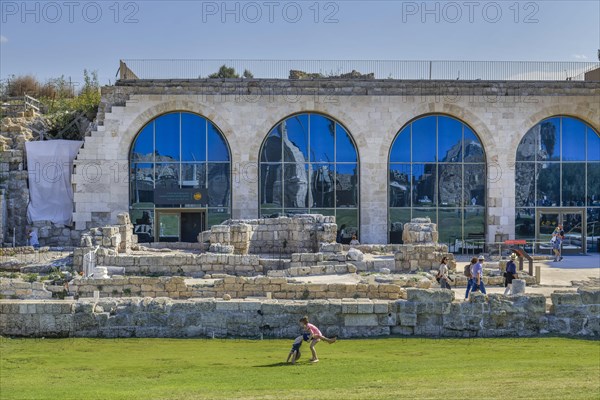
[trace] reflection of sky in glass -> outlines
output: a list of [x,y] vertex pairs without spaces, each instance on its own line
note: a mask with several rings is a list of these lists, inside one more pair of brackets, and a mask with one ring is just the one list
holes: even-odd
[[155,122],[156,153],[157,161],[179,161],[179,129],[180,113],[171,113],[158,117]]
[[426,117],[417,120],[412,123],[412,152],[413,160],[418,162],[429,161],[431,162],[436,161],[436,117]]
[[443,116],[439,116],[438,119],[438,160],[445,162],[458,162],[462,161],[462,128],[463,124],[459,121],[455,119]]
[[357,152],[355,146],[351,140],[349,135],[344,128],[340,125],[336,123],[336,162],[357,162]]
[[390,155],[390,162],[410,162],[410,152],[411,148],[410,144],[410,125],[401,130],[394,141]]
[[562,118],[562,131],[563,147],[562,149],[563,161],[585,161],[585,143],[586,127],[584,123],[579,120],[572,118]]
[[209,123],[208,126],[208,161],[229,161],[229,153],[225,139],[216,128],[213,124]]
[[[282,122],[282,129],[287,129],[287,137],[294,147],[300,151],[304,158],[304,161],[308,160],[308,114],[303,114],[291,117]],[[294,154],[288,154],[286,151],[285,157],[285,161],[290,161],[295,162],[303,160],[297,160]]]
[[154,122],[147,124],[139,134],[136,139],[134,146],[133,153],[133,159],[142,159],[145,161],[153,161],[154,138],[153,134],[154,128]]
[[181,132],[182,154],[182,161],[205,161],[206,157],[206,128],[207,120],[197,115],[188,113],[183,113],[181,116],[181,123],[182,127]]
[[591,128],[587,126],[587,139],[588,153],[587,157],[589,161],[600,161],[600,136]]
[[324,116],[313,114],[310,117],[310,160],[314,162],[334,162],[334,122]]

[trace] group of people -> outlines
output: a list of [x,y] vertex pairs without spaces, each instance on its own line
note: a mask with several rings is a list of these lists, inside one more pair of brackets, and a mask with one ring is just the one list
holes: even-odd
[[293,343],[292,348],[289,353],[286,362],[294,365],[301,355],[300,350],[303,341],[311,341],[310,348],[312,355],[310,362],[315,363],[319,361],[315,348],[315,345],[322,340],[330,344],[337,342],[337,337],[329,338],[325,337],[316,325],[309,323],[308,317],[304,316],[299,321],[304,331],[304,333],[296,338]]
[[[487,294],[483,279],[483,264],[485,261],[485,257],[482,255],[471,259],[470,263],[464,269],[464,275],[468,278],[464,301],[468,300],[470,293],[479,291],[484,294]],[[518,279],[517,271],[515,261],[517,257],[513,252],[506,266],[504,274],[504,282],[505,288],[504,295],[512,295],[512,283],[514,279]],[[447,265],[448,261],[447,257],[442,257],[436,278],[440,284],[441,289],[451,289],[450,282],[453,281],[448,274],[449,270]]]

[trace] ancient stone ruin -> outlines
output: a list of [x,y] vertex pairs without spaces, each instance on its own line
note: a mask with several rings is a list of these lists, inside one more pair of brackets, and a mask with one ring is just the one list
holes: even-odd
[[[241,337],[289,337],[300,315],[311,314],[327,334],[343,337],[362,337],[388,335],[414,335],[459,337],[540,335],[548,333],[598,337],[600,333],[599,319],[595,311],[600,303],[600,289],[582,288],[575,292],[553,294],[549,308],[543,295],[521,294],[513,296],[472,294],[469,302],[456,302],[454,291],[439,289],[434,277],[440,258],[448,256],[455,287],[464,287],[467,279],[456,271],[455,259],[445,246],[437,243],[437,227],[428,219],[414,219],[403,228],[404,245],[343,245],[335,242],[337,227],[334,217],[307,214],[285,217],[245,220],[229,220],[200,234],[196,244],[137,244],[128,213],[118,214],[118,225],[94,228],[81,236],[81,245],[73,251],[74,277],[62,283],[33,281],[29,282],[16,278],[1,278],[0,335],[31,336],[148,337]],[[488,285],[502,285],[501,263],[495,269],[488,266],[483,280]],[[535,282],[535,278],[524,275],[519,292]],[[23,247],[23,252],[35,252],[32,248]]]

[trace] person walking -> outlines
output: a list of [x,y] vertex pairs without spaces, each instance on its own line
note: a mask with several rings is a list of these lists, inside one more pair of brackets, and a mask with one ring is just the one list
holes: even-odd
[[558,224],[552,234],[552,246],[555,257],[554,262],[562,261],[563,257],[562,256],[562,245],[564,238],[564,231],[562,227],[562,224]]
[[512,283],[513,279],[517,279],[518,278],[515,261],[517,257],[513,252],[510,256],[510,260],[508,261],[504,275],[505,281],[504,279],[505,288],[504,295],[513,295],[512,288]]
[[440,263],[440,264],[437,275],[438,281],[440,283],[440,287],[443,289],[447,289],[451,290],[451,287],[449,283],[450,279],[448,275],[449,270],[448,269],[447,264],[448,260],[447,257],[443,257]]
[[484,294],[486,294],[486,291],[483,280],[483,262],[485,261],[485,257],[482,255],[480,255],[476,264],[472,268],[473,282],[474,280],[472,291],[480,290]]
[[473,257],[470,262],[470,264],[465,267],[464,274],[467,278],[467,286],[465,296],[465,301],[468,300],[469,295],[470,291],[474,288],[473,271],[472,273],[473,266],[477,263],[478,259],[475,257]]

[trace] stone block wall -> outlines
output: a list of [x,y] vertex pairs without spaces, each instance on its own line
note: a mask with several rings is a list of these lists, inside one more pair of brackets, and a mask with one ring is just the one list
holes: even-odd
[[59,224],[54,224],[50,221],[37,221],[33,223],[33,229],[37,229],[39,242],[41,246],[64,246],[62,247],[78,246],[80,242],[80,237],[79,232],[73,230],[67,226]]
[[553,299],[553,309],[547,313],[544,295],[524,295],[516,296],[488,295],[488,302],[482,294],[474,294],[472,302],[451,303],[451,292],[439,290],[407,289],[407,300],[390,301],[359,299],[304,300],[232,300],[204,299],[174,300],[166,298],[84,299],[77,301],[30,301],[0,300],[0,335],[9,336],[42,337],[200,337],[294,338],[299,333],[298,320],[305,314],[328,336],[336,335],[342,338],[371,337],[394,335],[441,337],[513,337],[561,334],[576,337],[600,338],[599,288],[588,288],[565,294],[557,294]]
[[48,299],[52,298],[52,293],[46,289],[43,282],[24,282],[20,280],[12,279],[0,278],[0,294],[2,298],[15,299]]
[[336,239],[337,227],[334,217],[315,214],[303,214],[295,216],[274,218],[241,220],[229,220],[220,225],[212,226],[209,238],[211,244],[232,245],[236,254],[285,254],[318,252],[320,243],[333,243]]
[[456,265],[453,254],[449,253],[446,245],[432,244],[430,245],[403,245],[395,255],[395,268],[396,272],[414,272],[420,270],[428,271],[433,269],[437,270],[443,257],[448,257],[448,266],[450,270],[456,270]]
[[[209,253],[197,254],[180,254],[160,253],[158,254],[135,255],[129,254],[97,254],[96,259],[96,265],[107,267],[123,267],[126,275],[142,275],[169,276],[174,275],[197,276],[204,276],[204,274],[224,274],[252,276],[264,271],[263,265],[261,267],[258,255],[213,254]],[[74,264],[78,269],[83,261],[84,252],[80,249],[75,249]]]
[[167,297],[175,299],[194,297],[190,289],[185,283],[183,277],[120,277],[104,279],[85,278],[73,280],[70,290],[81,298],[93,297],[96,290],[101,298],[114,297],[114,298],[125,297]]

